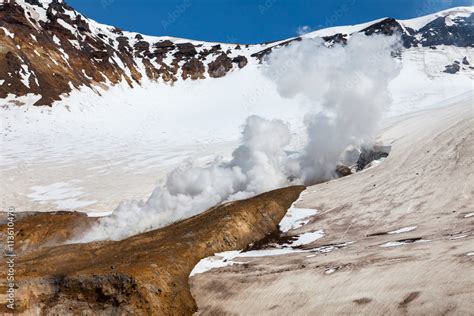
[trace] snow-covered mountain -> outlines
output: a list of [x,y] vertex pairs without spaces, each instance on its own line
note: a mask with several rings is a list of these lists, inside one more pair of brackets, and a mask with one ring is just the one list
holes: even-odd
[[[164,36],[156,37],[123,31],[115,27],[101,24],[85,17],[61,0],[0,0],[0,55],[0,98],[7,99],[15,104],[30,103],[37,105],[51,105],[73,90],[88,87],[100,94],[98,89],[124,83],[131,88],[150,82],[169,85],[179,81],[219,78],[246,67],[256,67],[274,48],[307,38],[321,37],[330,45],[336,42],[345,43],[351,34],[360,32],[369,35],[381,33],[391,35],[399,32],[406,50],[411,51],[421,48],[436,50],[441,47],[462,48],[472,48],[474,44],[473,7],[455,8],[412,20],[399,20],[388,18],[354,26],[329,28],[286,40],[255,45],[212,43]],[[469,57],[461,54],[448,63],[442,60],[441,69],[453,73],[472,70]],[[15,97],[29,96],[26,102]]]
[[[281,119],[289,123],[296,143],[304,127],[302,123],[306,113],[319,110],[317,102],[308,102],[302,98],[290,99],[281,96],[274,82],[262,73],[267,65],[265,58],[277,47],[284,49],[292,42],[319,37],[324,39],[328,45],[346,41],[353,33],[362,32],[368,34],[402,32],[405,45],[396,59],[401,65],[401,72],[390,84],[393,103],[386,116],[410,112],[431,106],[446,105],[472,92],[474,54],[472,36],[472,7],[455,8],[417,19],[402,21],[383,19],[358,25],[329,28],[278,42],[253,45],[211,43],[166,37],[153,37],[122,31],[90,20],[60,1],[0,0],[0,128],[1,136],[0,174],[4,184],[0,193],[0,200],[16,206],[21,211],[81,210],[110,211],[122,201],[146,198],[168,171],[191,156],[204,163],[213,159],[216,154],[230,155],[243,123],[249,115],[258,115],[270,119]],[[289,66],[282,63],[280,75],[287,76]]]

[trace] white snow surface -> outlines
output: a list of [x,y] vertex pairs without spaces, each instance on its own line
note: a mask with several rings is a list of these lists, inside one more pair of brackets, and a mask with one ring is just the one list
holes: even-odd
[[284,218],[282,220],[279,225],[281,232],[287,232],[291,230],[299,228],[307,224],[312,216],[317,215],[318,211],[313,209],[299,208],[292,206],[288,211]]
[[[194,81],[179,81],[172,86],[159,82],[144,81],[142,85],[131,89],[124,83],[105,89],[99,87],[75,89],[50,108],[32,106],[41,97],[31,94],[21,97],[10,95],[1,101],[1,134],[0,175],[4,183],[0,195],[3,206],[16,205],[19,211],[52,211],[67,208],[82,211],[108,212],[124,200],[140,200],[148,197],[153,189],[169,170],[188,158],[196,158],[204,165],[218,155],[228,156],[234,147],[241,125],[249,115],[255,114],[270,119],[279,118],[289,123],[294,137],[289,150],[297,148],[302,140],[303,118],[307,112],[319,110],[318,105],[312,105],[302,98],[286,99],[280,96],[274,83],[262,74],[263,65],[249,58],[249,65],[241,70],[231,72],[223,78]],[[414,48],[402,51],[401,72],[390,84],[394,105],[386,112],[386,118],[431,107],[447,105],[460,98],[473,97],[473,70],[463,65],[460,72],[454,75],[443,73],[444,67],[466,56],[470,62],[474,62],[473,48],[441,47],[435,50],[427,48]],[[46,187],[52,183],[74,183],[81,180],[81,191],[85,195],[76,198],[84,203],[61,203],[59,199],[43,199],[40,205],[31,194],[31,187]],[[419,27],[440,16],[463,16],[473,11],[473,7],[460,7],[412,20],[402,21],[404,25],[414,28]],[[332,28],[305,34],[304,38],[327,35],[339,32],[352,33],[375,22],[353,26]],[[92,33],[102,32],[111,38],[119,36],[112,32],[113,27],[88,20]],[[45,9],[17,0],[31,12],[31,19],[38,21],[46,19]],[[294,229],[305,223],[303,216],[311,210],[295,210],[295,222],[283,223],[285,229]],[[263,49],[269,45],[252,45],[237,52],[246,56]],[[150,43],[168,39],[178,42],[188,42],[189,40],[164,36],[160,37],[143,36]],[[25,85],[29,84],[29,77],[34,74],[23,68]],[[137,33],[124,32],[133,45]],[[203,43],[204,49],[217,43]],[[52,0],[42,0],[45,7]],[[3,30],[8,37],[15,36]],[[79,13],[69,12],[72,17]]]
[[457,7],[445,10],[432,14],[412,19],[404,20],[400,20],[401,24],[406,27],[409,27],[415,30],[419,30],[427,24],[440,17],[445,17],[445,22],[449,26],[455,18],[460,17],[467,17],[474,12],[474,6],[467,6],[465,7]]
[[[245,252],[237,251],[230,251],[217,253],[213,256],[202,259],[193,269],[190,275],[191,276],[211,270],[211,269],[249,262],[235,261],[233,260],[237,258],[246,258],[268,256],[274,256],[294,253],[297,252],[308,252],[308,249],[305,250],[297,247],[309,244],[323,237],[325,232],[322,230],[316,230],[318,231],[306,232],[296,236],[297,238],[289,244],[284,244],[279,248],[272,248],[260,250],[254,250]],[[279,224],[280,230],[283,232],[287,232],[288,230],[298,228],[306,225],[307,221],[302,222],[301,219],[310,217],[316,215],[317,211],[309,209],[299,209],[291,206]]]
[[301,252],[308,252],[312,250],[305,249],[307,250],[296,248],[297,247],[309,244],[323,237],[325,233],[321,230],[313,232],[309,232],[298,235],[297,239],[290,244],[286,244],[279,248],[272,248],[260,250],[254,250],[245,252],[239,251],[230,251],[217,253],[213,256],[202,259],[193,269],[189,276],[191,276],[211,270],[211,269],[229,266],[236,264],[242,264],[249,261],[234,261],[234,259],[241,258],[247,258],[269,256],[275,256]]
[[421,243],[430,242],[430,240],[426,240],[423,239],[415,241],[414,242],[400,241],[387,242],[387,243],[380,245],[380,247],[386,248],[402,246],[403,245],[410,244]]
[[388,232],[388,234],[399,234],[409,232],[414,230],[418,227],[416,226],[408,226],[410,227],[405,227],[392,231]]
[[[179,81],[173,86],[148,82],[132,89],[124,85],[117,85],[106,90],[96,87],[102,96],[87,88],[72,92],[50,108],[32,106],[40,97],[32,94],[17,99],[11,95],[1,102],[3,106],[1,117],[2,151],[0,158],[0,174],[5,181],[5,194],[16,196],[15,202],[21,210],[30,211],[34,209],[45,211],[58,210],[55,204],[42,208],[28,202],[27,189],[32,186],[44,185],[52,182],[82,180],[84,190],[100,202],[93,207],[99,211],[112,210],[123,200],[146,198],[166,171],[189,157],[201,157],[204,161],[210,161],[215,154],[229,155],[240,132],[240,127],[248,116],[254,114],[270,119],[278,118],[288,122],[294,137],[293,149],[298,147],[298,135],[302,135],[303,128],[302,124],[305,113],[318,110],[303,99],[285,99],[279,95],[274,84],[261,73],[262,65],[250,65],[219,79],[207,79],[199,81]],[[442,73],[444,66],[465,56],[474,61],[473,49],[463,48],[441,47],[437,50],[418,48],[403,52],[401,73],[390,85],[394,103],[385,116],[390,117],[427,108],[448,105],[458,99],[473,96],[473,70],[464,70],[455,75]]]

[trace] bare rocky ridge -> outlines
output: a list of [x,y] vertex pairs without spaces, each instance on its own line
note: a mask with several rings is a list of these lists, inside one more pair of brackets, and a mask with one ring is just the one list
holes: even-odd
[[30,1],[22,6],[14,0],[6,0],[0,7],[0,54],[5,57],[0,59],[0,78],[3,82],[0,86],[0,98],[4,98],[9,94],[20,96],[31,93],[43,96],[34,105],[49,105],[63,94],[68,93],[74,88],[84,86],[92,88],[96,85],[113,85],[124,81],[131,87],[142,83],[145,77],[152,81],[175,82],[178,78],[195,80],[210,77],[221,77],[234,68],[243,68],[247,63],[247,58],[239,54],[234,45],[188,42],[184,40],[146,37],[140,34],[125,32],[116,28],[98,24],[86,18],[62,1]]
[[[86,87],[93,89],[98,86],[107,87],[120,83],[125,83],[131,87],[142,84],[146,80],[155,81],[162,84],[171,84],[179,80],[193,80],[222,77],[231,71],[237,71],[252,62],[259,63],[277,47],[281,47],[303,38],[299,37],[277,42],[254,45],[245,45],[201,42],[169,37],[154,37],[123,31],[115,27],[99,24],[83,16],[61,0],[40,0],[36,1],[0,0],[0,99],[9,95],[22,96],[29,94],[41,95],[34,105],[49,105],[75,89]],[[439,45],[449,45],[461,47],[474,47],[473,14],[468,17],[459,17],[447,23],[444,17],[439,17],[419,30],[415,30],[404,26],[398,21],[392,18],[388,18],[358,31],[367,35],[378,34],[392,35],[396,33],[400,34],[405,48],[418,47],[435,47]],[[351,34],[337,33],[333,35],[320,37],[330,46],[336,43],[345,43]]]
[[[233,202],[218,206],[198,215],[163,228],[134,236],[125,240],[54,246],[70,238],[71,232],[76,232],[98,220],[71,213],[55,214],[43,214],[26,217],[16,223],[16,243],[28,247],[18,247],[16,261],[16,314],[53,315],[75,314],[80,315],[189,315],[196,311],[196,305],[189,291],[188,276],[198,261],[217,252],[240,249],[276,230],[287,210],[305,188],[299,186],[269,192],[247,200]],[[0,269],[0,289],[4,289],[6,280],[5,269]],[[8,312],[4,304],[5,296],[1,291],[2,312]],[[5,227],[0,227],[0,231],[5,232]]]

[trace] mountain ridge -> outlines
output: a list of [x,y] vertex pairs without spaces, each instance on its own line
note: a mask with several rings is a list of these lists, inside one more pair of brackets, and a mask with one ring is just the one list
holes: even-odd
[[[422,46],[433,47],[444,45],[463,47],[474,47],[472,7],[458,7],[415,19],[401,20],[386,18],[348,27],[339,27],[316,31],[300,36],[280,41],[252,45],[205,42],[164,36],[149,36],[137,33],[123,31],[115,27],[98,23],[85,17],[62,0],[2,0],[0,4],[0,54],[4,56],[0,64],[0,98],[17,97],[28,95],[35,96],[34,105],[51,105],[74,90],[87,87],[99,94],[98,87],[105,88],[124,82],[131,88],[147,81],[170,84],[180,80],[196,80],[225,77],[229,72],[260,63],[275,47],[287,46],[290,42],[320,37],[330,46],[336,43],[344,43],[354,33],[393,35],[400,32],[405,49]],[[330,29],[338,31],[331,34]]]

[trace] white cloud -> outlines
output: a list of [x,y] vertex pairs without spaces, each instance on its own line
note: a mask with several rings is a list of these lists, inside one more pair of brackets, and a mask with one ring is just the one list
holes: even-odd
[[299,26],[296,31],[297,35],[303,35],[312,31],[312,28],[311,27],[307,25],[302,25],[304,26]]

